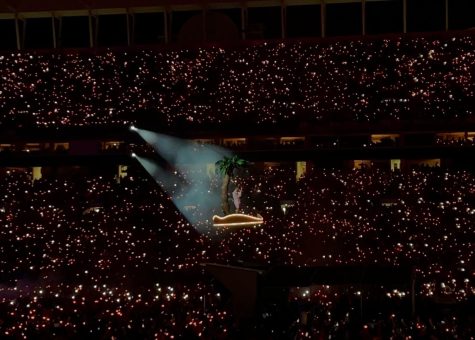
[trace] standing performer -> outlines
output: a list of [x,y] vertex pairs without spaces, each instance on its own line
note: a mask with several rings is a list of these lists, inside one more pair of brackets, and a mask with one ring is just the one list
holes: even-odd
[[235,207],[235,213],[239,213],[239,212],[241,201],[240,199],[242,195],[242,187],[239,185],[238,184],[234,190],[233,190],[232,194],[233,200]]

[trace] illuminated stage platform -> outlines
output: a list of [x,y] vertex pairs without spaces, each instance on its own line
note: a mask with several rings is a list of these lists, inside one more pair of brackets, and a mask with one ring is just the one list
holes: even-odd
[[256,226],[260,225],[264,223],[263,217],[258,214],[255,216],[244,214],[230,214],[223,217],[216,215],[213,216],[213,226],[218,227],[241,227]]

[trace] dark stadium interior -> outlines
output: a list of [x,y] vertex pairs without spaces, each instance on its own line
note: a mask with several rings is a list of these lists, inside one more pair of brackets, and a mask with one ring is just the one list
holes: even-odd
[[[0,0],[0,339],[472,339],[475,334],[475,5],[472,0],[179,0]],[[224,216],[223,191],[232,212],[264,219],[260,225],[213,226],[213,215]],[[220,174],[220,166],[232,155],[244,163]]]

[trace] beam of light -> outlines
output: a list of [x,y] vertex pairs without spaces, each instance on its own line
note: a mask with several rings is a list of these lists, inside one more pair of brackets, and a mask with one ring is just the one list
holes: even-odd
[[137,133],[149,144],[154,148],[156,152],[162,156],[169,163],[184,173],[190,166],[202,164],[213,164],[225,156],[229,157],[233,154],[230,150],[214,145],[207,145],[199,144],[191,140],[183,139],[143,129],[136,129]]
[[220,199],[219,190],[212,190],[211,180],[204,170],[195,172],[188,172],[185,178],[180,172],[164,168],[153,161],[144,157],[136,156],[136,158],[145,169],[171,198],[174,204],[180,212],[196,230],[203,233],[210,227],[211,222],[209,217],[216,213],[220,206]]
[[176,195],[182,188],[184,184],[182,180],[176,174],[165,169],[157,164],[153,161],[147,158],[136,155],[135,157],[140,163],[144,168],[155,180],[170,197],[176,196]]
[[134,125],[131,125],[129,128],[130,132],[131,131],[137,132],[138,131],[138,127],[137,129]]
[[[232,152],[224,148],[214,145],[199,144],[191,140],[183,139],[143,129],[136,129],[137,133],[164,159],[176,170],[172,175],[168,170],[152,162],[141,157],[136,157],[149,173],[171,197],[173,202],[178,209],[196,229],[202,232],[212,224],[211,217],[220,210],[220,198],[219,187],[213,186],[212,180],[217,178],[207,172],[207,166],[216,162],[225,156],[232,157]],[[178,177],[182,177],[182,182],[177,185]]]

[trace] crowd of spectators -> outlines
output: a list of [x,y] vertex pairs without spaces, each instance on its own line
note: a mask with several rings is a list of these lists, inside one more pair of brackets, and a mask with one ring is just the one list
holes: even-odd
[[[0,333],[2,337],[82,338],[88,336],[103,338],[228,338],[238,329],[225,290],[203,270],[202,263],[211,262],[234,264],[238,261],[263,265],[288,264],[303,266],[332,266],[344,264],[384,264],[394,266],[409,264],[416,268],[418,301],[447,301],[453,306],[460,306],[473,299],[475,289],[473,284],[474,262],[473,233],[475,214],[475,177],[471,171],[437,168],[402,171],[315,169],[297,182],[292,165],[257,167],[240,173],[239,181],[243,188],[242,209],[246,213],[263,215],[265,223],[259,227],[240,229],[220,229],[193,225],[175,208],[169,195],[146,173],[138,171],[119,180],[107,175],[76,175],[44,178],[33,181],[25,172],[12,170],[2,174],[0,182]],[[418,320],[405,318],[397,307],[364,321],[359,314],[358,301],[370,310],[372,293],[359,287],[344,290],[331,287],[321,287],[289,294],[289,300],[299,304],[312,302],[311,316],[294,320],[290,329],[295,338],[326,337],[346,333],[416,336],[423,330],[441,337],[473,335],[473,330],[456,314],[441,315],[421,314]],[[409,288],[397,290],[381,288],[381,299],[391,305],[409,302]],[[260,324],[270,337],[286,323],[266,323]],[[213,180],[209,192],[219,194],[219,180]],[[338,307],[345,300],[353,302]]]
[[[313,266],[368,265],[414,266],[416,277],[416,299],[419,306],[448,306],[449,312],[439,313],[441,307],[420,309],[409,317],[401,306],[410,305],[410,289],[379,287],[297,287],[288,294],[288,310],[262,312],[260,322],[252,321],[259,339],[283,336],[295,338],[342,338],[357,334],[362,338],[417,337],[473,338],[473,310],[463,318],[457,309],[472,303],[475,295],[474,277],[475,175],[470,171],[437,167],[398,171],[375,169],[310,169],[297,181],[294,165],[260,166],[239,173],[243,213],[263,215],[265,224],[252,228],[232,229],[211,227],[211,211],[203,212],[198,201],[190,212],[196,216],[191,223],[173,203],[183,192],[165,190],[143,170],[131,168],[125,177],[82,173],[45,176],[34,181],[25,170],[0,170],[0,338],[111,338],[203,338],[207,339],[242,338],[242,326],[233,315],[228,292],[200,264],[206,263]],[[170,49],[140,49],[95,51],[13,52],[0,54],[0,128],[37,127],[125,126],[158,123],[164,127],[199,126],[286,126],[310,123],[366,123],[413,120],[474,119],[474,37],[469,33],[443,37],[425,36],[332,41],[266,42],[247,46]],[[219,197],[220,183],[206,168],[201,174],[209,184],[199,198]],[[149,146],[121,144],[105,146],[104,153],[129,152],[152,152]],[[344,148],[350,143],[336,137],[309,143],[314,148]],[[395,138],[376,143],[363,139],[358,147],[394,146],[400,142]],[[444,139],[435,140],[439,145],[473,145],[472,139]],[[288,148],[302,147],[303,141],[284,141]],[[200,180],[196,173],[182,175],[186,181]]]
[[246,125],[267,126],[322,122],[371,122],[428,119],[458,119],[473,118],[474,88],[475,41],[472,34],[441,37],[429,36],[310,42],[267,42],[244,47],[217,47],[178,49],[155,49],[90,51],[18,52],[0,54],[0,125],[59,127],[66,126],[126,125],[136,122],[144,124],[155,122],[162,126],[235,126],[244,121]]
[[[250,186],[261,192],[253,200],[253,207],[264,204],[260,209],[280,211],[278,204],[282,200],[294,202],[293,207],[286,209],[286,215],[272,217],[271,227],[283,226],[282,235],[274,243],[288,250],[289,257],[285,262],[300,264],[331,265],[354,263],[380,263],[397,265],[405,262],[416,263],[420,266],[418,273],[423,281],[427,280],[427,294],[439,292],[452,294],[461,298],[472,292],[465,290],[473,263],[472,243],[469,237],[474,219],[475,177],[468,171],[445,170],[441,168],[420,168],[415,170],[390,172],[378,169],[346,170],[323,170],[301,179],[296,186],[291,185],[290,176],[285,170],[280,176],[263,174]],[[271,246],[268,251],[261,249],[253,254],[250,260],[271,258],[276,248]],[[229,244],[244,252],[249,242],[228,238]],[[262,183],[262,177],[280,180],[272,185]],[[445,282],[444,289],[429,283],[434,281]],[[276,224],[274,219],[284,219]],[[277,206],[270,205],[273,199]],[[263,235],[265,239],[274,235]]]
[[448,146],[465,147],[474,145],[474,138],[472,137],[437,137],[435,141],[435,145]]

